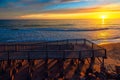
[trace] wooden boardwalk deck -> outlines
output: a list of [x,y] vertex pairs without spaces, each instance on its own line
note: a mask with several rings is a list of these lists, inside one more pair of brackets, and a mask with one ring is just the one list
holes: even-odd
[[[104,58],[106,58],[106,50],[89,41],[85,39],[78,39],[74,40],[70,40],[56,41],[51,42],[33,43],[14,43],[0,44],[0,61],[1,65],[0,68],[2,68],[6,70],[10,73],[15,69],[19,71],[13,75],[15,76],[13,80],[27,80],[28,76],[29,77],[33,80],[44,80],[44,78],[50,78],[48,79],[57,78],[61,78],[61,76],[69,80],[76,77],[76,75],[79,76],[77,73],[80,73],[84,64],[84,60],[89,58],[91,59],[89,66],[89,67],[93,66],[94,62],[92,59],[95,60],[92,58],[102,58],[101,64],[103,63],[104,65]],[[19,63],[23,64],[22,65],[19,69],[16,68],[18,64]],[[7,64],[9,64],[8,67],[7,66],[6,68]]]

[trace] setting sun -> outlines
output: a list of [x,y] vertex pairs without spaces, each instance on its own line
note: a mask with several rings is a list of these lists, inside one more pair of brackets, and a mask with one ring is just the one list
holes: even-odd
[[100,18],[102,18],[102,24],[105,24],[105,20],[107,17],[107,15],[101,15]]
[[106,15],[102,15],[101,18],[104,19],[108,17]]

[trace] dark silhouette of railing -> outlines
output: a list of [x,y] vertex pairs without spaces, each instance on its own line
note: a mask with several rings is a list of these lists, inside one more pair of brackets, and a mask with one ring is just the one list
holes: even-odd
[[[60,58],[64,59],[69,58],[79,58],[79,59],[91,57],[104,57],[105,59],[106,55],[106,50],[103,48],[99,46],[88,40],[84,39],[68,39],[66,40],[49,41],[47,42],[37,42],[23,43],[25,42],[21,43],[1,43],[0,46],[0,60],[6,60],[23,59],[27,59],[27,60],[45,58]],[[74,49],[75,45],[81,46],[80,47],[80,48],[84,47],[86,49],[80,49],[76,50]]]

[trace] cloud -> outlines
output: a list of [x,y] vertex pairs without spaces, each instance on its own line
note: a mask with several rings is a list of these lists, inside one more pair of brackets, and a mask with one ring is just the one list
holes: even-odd
[[101,6],[101,8],[108,9],[120,10],[120,3],[112,3],[110,4],[109,4]]
[[78,1],[76,0],[17,0],[19,1],[13,0],[0,0],[0,9],[1,13],[0,11],[0,17],[4,16],[5,15],[10,16],[15,15],[13,16],[17,16],[25,14],[39,13],[43,11],[45,7],[55,5],[60,4],[64,2]]
[[80,0],[61,0],[61,2],[80,2]]
[[[30,18],[28,19],[35,17],[33,18],[39,19],[40,18],[45,19],[49,18],[50,19],[60,17],[58,18],[62,17],[60,18],[66,18],[64,17],[69,18],[70,16],[74,16],[71,18],[76,17],[77,19],[77,16],[81,16],[82,18],[83,15],[90,14],[105,14],[118,15],[120,12],[119,6],[120,8],[119,4],[120,5],[120,3],[118,4],[112,4],[102,5],[97,7],[87,8],[78,8],[74,9],[76,8],[72,9],[67,9],[55,10],[43,11],[40,13],[33,14],[29,14],[21,16],[18,17],[21,18]],[[55,17],[56,16],[58,17]]]
[[44,11],[40,13],[42,13],[47,14],[45,13],[49,14],[47,13],[52,14],[68,14],[71,13],[69,14],[73,13],[71,14],[78,13],[87,13],[100,12],[115,12],[120,11],[120,7],[119,9],[120,6],[116,6],[108,7],[111,5],[107,5],[103,7],[101,7],[101,6],[89,8],[78,8],[68,9],[54,10]]

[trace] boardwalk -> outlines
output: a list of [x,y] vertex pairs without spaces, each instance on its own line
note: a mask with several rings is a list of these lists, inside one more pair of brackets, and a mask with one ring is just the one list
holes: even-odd
[[[48,42],[39,42],[33,43],[35,42],[29,43],[10,43],[0,44],[0,52],[1,68],[6,69],[8,70],[6,71],[10,74],[13,70],[15,67],[16,72],[14,75],[14,79],[12,80],[31,80],[26,78],[30,78],[33,80],[42,80],[46,78],[58,78],[65,78],[70,79],[75,78],[80,71],[82,71],[82,67],[85,63],[84,62],[89,59],[90,62],[88,67],[93,67],[95,60],[95,58],[99,59],[101,65],[102,64],[104,67],[104,58],[106,58],[106,50],[93,43],[88,40],[84,39],[73,39],[69,40],[54,41]],[[21,66],[20,67],[16,69],[17,66]],[[8,66],[7,68],[5,67]]]

